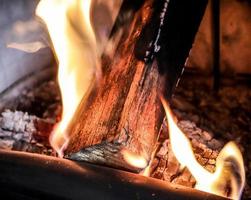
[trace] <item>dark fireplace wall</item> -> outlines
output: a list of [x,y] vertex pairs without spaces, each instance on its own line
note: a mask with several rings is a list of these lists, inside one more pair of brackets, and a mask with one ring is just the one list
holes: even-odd
[[[251,74],[251,0],[219,0],[221,4],[220,7],[221,16],[220,14],[221,31],[220,38],[221,64],[221,68],[223,72],[230,73],[234,72],[241,73],[247,73]],[[212,49],[211,22],[211,8],[209,3],[198,33],[196,39],[189,61],[188,66],[193,67],[198,67],[209,73],[211,72],[212,66]]]
[[[0,0],[0,93],[11,85],[18,80],[36,71],[41,69],[46,66],[50,63],[52,59],[52,55],[50,50],[47,46],[46,41],[46,35],[44,35],[44,30],[41,25],[41,24],[36,21],[34,17],[35,10],[38,0]],[[6,47],[9,45],[16,45],[17,43],[19,45],[28,44],[27,48],[29,49],[29,45],[35,44],[43,47],[35,52],[29,52],[12,48]]]

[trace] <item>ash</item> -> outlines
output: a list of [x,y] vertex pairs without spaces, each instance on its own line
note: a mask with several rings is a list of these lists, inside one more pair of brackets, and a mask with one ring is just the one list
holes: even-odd
[[58,86],[54,81],[50,81],[43,83],[33,90],[29,89],[25,90],[21,92],[20,98],[16,99],[9,103],[10,106],[3,111],[0,116],[0,148],[7,150],[13,150],[50,155],[55,156],[56,154],[52,149],[49,143],[49,136],[52,131],[55,124],[60,120],[61,110],[61,104],[60,95],[59,91]]

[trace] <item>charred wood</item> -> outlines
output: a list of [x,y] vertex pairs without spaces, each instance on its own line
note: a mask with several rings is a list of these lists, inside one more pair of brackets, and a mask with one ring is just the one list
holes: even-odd
[[71,135],[70,142],[65,154],[70,154],[91,146],[98,145],[105,141],[109,143],[102,144],[114,143],[121,144],[123,148],[131,152],[144,157],[147,161],[150,159],[154,144],[156,143],[160,126],[163,118],[163,110],[157,93],[163,90],[165,78],[160,76],[156,63],[152,65],[148,65],[143,62],[136,59],[133,53],[138,36],[142,28],[150,14],[152,1],[150,0],[145,3],[136,13],[130,24],[125,30],[121,38],[115,54],[111,56],[109,53],[103,55],[103,78],[96,93],[87,100],[88,104],[83,100],[78,109],[68,131]]
[[126,149],[124,145],[125,144],[117,143],[119,142],[115,143],[103,142],[102,143],[92,146],[86,148],[81,150],[80,151],[66,156],[65,158],[72,159],[70,160],[84,161],[88,162],[105,166],[113,166],[114,168],[121,169],[134,172],[139,172],[143,169],[142,168],[130,165],[125,159],[123,154],[123,150]]
[[[83,149],[95,146],[100,149],[100,144],[105,141],[103,144],[114,143],[119,144],[123,144],[123,149],[143,157],[149,162],[155,146],[163,117],[163,111],[162,106],[159,100],[158,93],[165,94],[167,82],[168,93],[170,93],[182,70],[186,57],[187,57],[207,3],[207,1],[196,1],[197,8],[186,8],[186,3],[171,1],[169,6],[169,1],[158,1],[148,0],[142,6],[135,10],[134,17],[127,18],[127,23],[130,18],[131,20],[130,24],[124,28],[115,53],[111,55],[111,52],[105,52],[103,58],[103,78],[97,90],[88,99],[84,98],[81,103],[67,131],[70,135],[70,142],[66,150],[67,156],[75,155],[73,158],[81,160],[83,155]],[[156,54],[158,62],[149,63],[139,58],[137,51],[144,47],[138,44],[144,40],[145,32],[149,27],[157,25],[153,29],[153,34],[147,35],[151,41],[150,43]],[[167,62],[168,74],[161,75],[160,70]],[[186,35],[177,27],[181,28],[184,25],[187,29]],[[105,154],[100,157],[95,157],[95,163],[99,158],[103,163]],[[159,42],[163,43],[160,51],[155,49],[160,47]],[[155,23],[154,19],[158,19],[160,23]],[[84,156],[87,162],[89,156]],[[176,25],[174,22],[181,18]],[[190,18],[185,17],[191,14]],[[149,40],[145,40],[147,45]],[[168,39],[168,44],[164,41]],[[94,162],[90,158],[89,162]]]
[[136,57],[149,63],[156,59],[158,63],[158,68],[160,72],[166,74],[167,78],[166,93],[167,98],[171,98],[174,90],[178,82],[181,75],[194,40],[206,8],[208,1],[206,0],[195,0],[191,1],[189,0],[185,1],[181,0],[156,0],[154,3],[154,8],[153,13],[150,19],[144,27],[136,44],[135,53]]

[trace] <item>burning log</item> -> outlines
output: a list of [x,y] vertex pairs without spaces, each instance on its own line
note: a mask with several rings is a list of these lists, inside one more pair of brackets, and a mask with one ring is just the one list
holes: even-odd
[[[150,14],[150,7],[152,1],[148,1],[135,15],[129,26],[123,30],[126,30],[121,38],[120,43],[113,58],[107,56],[103,56],[103,79],[99,86],[97,93],[92,95],[87,104],[83,101],[76,113],[68,131],[72,134],[68,147],[65,154],[71,154],[89,146],[98,145],[97,149],[102,152],[95,162],[103,164],[105,161],[109,165],[110,156],[107,156],[105,142],[102,149],[99,144],[103,141],[111,142],[110,147],[118,145],[120,149],[142,157],[146,160],[145,163],[150,159],[153,148],[157,140],[159,130],[163,117],[163,110],[157,93],[163,90],[165,78],[160,76],[156,63],[152,65],[147,65],[143,62],[136,59],[133,53],[138,36],[142,28]],[[122,159],[117,165],[125,167],[125,161]],[[86,162],[89,159],[86,156]],[[89,161],[93,161],[91,158]]]
[[[193,13],[185,12],[184,16],[176,16],[181,14],[184,9],[184,5],[180,2],[176,4],[172,1],[170,9],[179,9],[177,13],[170,12],[170,20],[167,16],[168,10],[168,1],[162,1],[157,7],[157,12],[153,11],[158,2],[149,0],[137,11],[129,24],[125,27],[115,54],[111,56],[109,51],[104,53],[103,60],[103,78],[96,91],[92,93],[88,99],[83,99],[67,131],[70,135],[70,140],[67,148],[65,152],[69,158],[126,168],[127,157],[123,154],[129,154],[143,158],[146,161],[142,168],[146,166],[151,157],[155,147],[163,117],[163,112],[162,105],[159,99],[159,94],[165,94],[166,90],[171,91],[174,85],[170,83],[176,81],[182,70],[186,58],[191,47],[193,38],[196,32],[207,1],[198,1],[198,16]],[[160,58],[164,59],[166,53],[154,49],[154,53],[158,54],[158,63],[154,61],[147,64],[141,60],[134,49],[144,47],[140,45],[139,38],[140,34],[143,30],[151,28],[155,20],[149,20],[152,17],[159,15],[153,35],[150,33],[151,39],[158,43],[158,30],[160,32],[165,21],[165,17],[170,21],[175,21],[176,17],[184,18],[190,15],[194,16],[187,21],[192,24],[188,36],[178,35],[177,41],[184,40],[185,44],[176,46],[172,43],[171,48],[176,49],[177,53],[181,49],[181,56],[176,55],[169,58],[170,63],[166,66]],[[166,23],[164,33],[161,32],[161,41],[164,42],[164,37],[174,37],[175,33],[166,31],[176,25],[169,22],[173,26],[166,28]],[[111,162],[110,155],[111,151],[106,152],[106,144],[110,148],[115,147],[113,155],[122,158],[117,160],[117,163]],[[168,71],[168,76],[174,76],[177,78],[167,78],[167,74],[161,74],[161,70],[162,66],[171,67]],[[165,50],[169,44],[163,44]],[[174,28],[174,32],[182,30]],[[88,147],[88,151],[80,150]],[[150,21],[150,25],[144,26]],[[173,68],[177,65],[177,71]],[[178,25],[182,27],[182,23]]]

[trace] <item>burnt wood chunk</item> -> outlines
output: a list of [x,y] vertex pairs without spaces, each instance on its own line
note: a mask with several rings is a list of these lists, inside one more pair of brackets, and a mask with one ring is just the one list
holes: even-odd
[[125,160],[123,152],[125,148],[124,144],[119,143],[115,143],[103,142],[100,144],[94,145],[81,150],[78,152],[70,154],[64,157],[73,160],[82,161],[86,161],[91,163],[98,164],[104,166],[111,166],[118,169],[134,172],[138,173],[142,171],[142,167],[138,166],[134,166],[129,163]]

